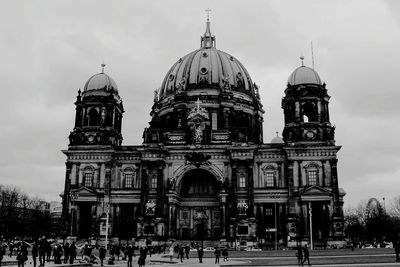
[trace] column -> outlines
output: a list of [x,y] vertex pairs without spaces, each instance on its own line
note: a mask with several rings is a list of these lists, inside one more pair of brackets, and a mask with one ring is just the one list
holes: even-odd
[[322,109],[321,100],[318,100],[317,105],[318,118],[318,122],[321,122],[321,113]]
[[105,186],[105,164],[103,163],[101,163],[100,170],[100,182],[99,186],[100,188],[104,188]]
[[75,185],[76,183],[76,175],[77,169],[76,164],[72,164],[72,167],[70,177],[71,185]]
[[295,121],[297,122],[301,121],[300,106],[300,104],[297,100],[295,103]]

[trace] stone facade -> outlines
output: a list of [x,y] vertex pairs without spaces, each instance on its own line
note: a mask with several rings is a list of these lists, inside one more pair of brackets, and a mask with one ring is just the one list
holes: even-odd
[[136,146],[123,146],[121,131],[123,107],[115,83],[104,71],[91,77],[77,97],[75,126],[70,135],[70,145],[63,153],[67,156],[65,190],[63,202],[63,216],[68,219],[68,232],[71,236],[103,238],[117,238],[121,240],[147,238],[163,241],[170,239],[225,241],[232,244],[236,241],[273,244],[277,241],[290,246],[301,240],[311,240],[315,243],[343,239],[343,215],[342,210],[344,191],[338,187],[337,156],[340,146],[335,146],[334,129],[329,120],[329,98],[325,84],[321,84],[318,74],[312,69],[302,66],[290,76],[282,103],[285,119],[283,139],[276,137],[269,143],[264,143],[262,129],[263,111],[257,86],[237,59],[215,48],[215,37],[211,34],[208,20],[207,29],[202,38],[201,48],[178,60],[167,74],[161,88],[155,92],[150,124],[143,132],[144,144]]

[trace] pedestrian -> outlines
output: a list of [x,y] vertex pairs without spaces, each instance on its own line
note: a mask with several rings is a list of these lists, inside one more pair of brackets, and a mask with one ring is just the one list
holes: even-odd
[[221,254],[222,254],[223,258],[223,261],[228,261],[228,252],[226,247],[224,247]]
[[396,240],[394,240],[393,244],[395,251],[396,258],[396,262],[400,262],[400,233]]
[[118,260],[119,260],[120,252],[120,248],[119,244],[115,244],[114,247],[114,253],[117,259]]
[[73,264],[76,257],[77,251],[76,251],[77,249],[75,243],[75,241],[73,241],[71,245],[69,247],[69,263],[72,264]]
[[189,259],[190,247],[188,243],[185,247],[185,254],[187,259]]
[[1,267],[1,263],[5,254],[6,254],[6,247],[5,242],[4,244],[1,240],[0,242],[0,267]]
[[44,267],[45,265],[46,257],[46,253],[48,245],[49,245],[47,240],[45,236],[43,236],[39,243],[39,259],[40,267]]
[[184,254],[185,256],[185,251],[183,246],[184,245],[180,246],[179,251],[179,257],[181,262],[183,262]]
[[64,264],[68,263],[69,255],[69,244],[70,243],[66,242],[63,247],[64,260]]
[[50,262],[51,258],[51,254],[52,248],[50,243],[48,242],[47,241],[46,253],[46,257],[47,257],[46,261],[49,262]]
[[303,254],[304,258],[303,259],[302,264],[303,266],[305,262],[307,259],[308,266],[311,266],[309,256],[309,250],[307,245],[305,245],[303,249]]
[[124,253],[127,258],[127,265],[128,267],[132,266],[132,262],[133,250],[132,245],[128,243],[128,245],[127,245],[125,250]]
[[91,256],[92,252],[92,248],[86,241],[85,245],[82,250],[83,250],[83,260],[87,262],[88,263],[90,263]]
[[31,254],[32,252],[33,263],[34,267],[36,267],[37,263],[38,252],[39,246],[38,240],[35,240],[34,245],[33,243]]
[[17,255],[18,267],[24,267],[24,264],[25,262],[28,258],[28,252],[26,247],[24,243],[22,242],[20,242],[20,243],[17,250]]
[[100,249],[99,250],[99,257],[101,265],[102,266],[103,266],[103,262],[106,256],[106,250],[104,246],[105,245],[101,245]]
[[296,254],[298,262],[298,266],[303,266],[303,261],[302,263],[303,257],[303,253],[301,245],[298,245],[297,248]]
[[143,267],[145,264],[145,258],[143,256],[139,256],[138,263],[139,267]]
[[13,253],[14,245],[11,241],[9,244],[9,255],[7,256],[12,257]]
[[174,249],[172,245],[171,245],[169,249],[170,262],[171,261],[172,263],[172,259],[174,254]]
[[201,247],[199,247],[197,251],[199,260],[199,263],[202,263],[202,259],[204,254],[203,248]]
[[219,247],[215,247],[215,252],[214,250],[215,258],[215,264],[219,263],[217,264],[219,264],[220,252],[221,254]]

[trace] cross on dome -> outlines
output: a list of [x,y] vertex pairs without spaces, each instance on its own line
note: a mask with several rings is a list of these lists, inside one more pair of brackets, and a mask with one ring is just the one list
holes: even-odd
[[208,48],[215,47],[215,35],[214,37],[211,33],[210,26],[209,14],[211,11],[209,8],[204,11],[207,12],[206,31],[202,37],[201,38],[201,47],[204,48]]

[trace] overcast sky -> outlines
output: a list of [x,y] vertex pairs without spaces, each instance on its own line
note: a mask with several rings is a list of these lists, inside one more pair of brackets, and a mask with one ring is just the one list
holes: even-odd
[[1,86],[0,109],[0,184],[13,185],[30,194],[49,200],[58,200],[64,186],[66,158],[60,150],[67,149],[69,132],[73,129],[75,112],[74,104],[78,88],[82,88],[89,77],[101,70],[100,65],[103,61],[107,64],[105,72],[116,80],[126,110],[123,120],[123,145],[138,145],[142,143],[142,133],[151,118],[149,114],[153,101],[153,91],[159,87],[167,71],[179,58],[200,47],[200,37],[205,31],[205,8],[211,8],[211,30],[217,39],[217,48],[234,56],[241,61],[260,88],[261,99],[266,112],[264,116],[264,141],[268,142],[283,129],[283,113],[280,105],[289,74],[300,65],[299,55],[304,54],[306,65],[311,66],[310,41],[314,46],[315,69],[326,83],[331,98],[330,105],[331,122],[336,125],[336,144],[343,146],[338,155],[339,185],[346,190],[345,205],[357,205],[359,201],[374,197],[380,200],[386,196],[386,204],[395,196],[400,195],[400,127],[399,88],[400,64],[400,1],[317,1],[232,1],[162,1],[20,1],[1,1],[0,16],[0,74]]

